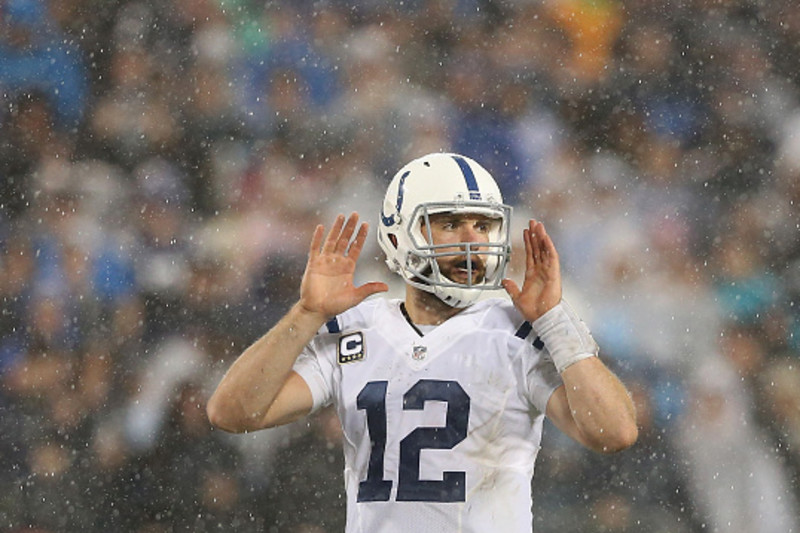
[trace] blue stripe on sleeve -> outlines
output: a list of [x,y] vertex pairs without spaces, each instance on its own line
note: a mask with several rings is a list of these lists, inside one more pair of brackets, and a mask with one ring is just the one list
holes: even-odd
[[525,339],[532,330],[531,322],[525,321],[520,327],[514,335],[520,338]]
[[329,333],[340,333],[341,331],[338,321],[337,317],[334,317],[326,323],[326,326]]
[[[532,330],[532,326],[530,322],[526,321],[517,329],[515,336],[519,338],[524,339],[528,337]],[[538,335],[532,342],[532,344],[536,349],[541,350],[544,348],[544,343]]]

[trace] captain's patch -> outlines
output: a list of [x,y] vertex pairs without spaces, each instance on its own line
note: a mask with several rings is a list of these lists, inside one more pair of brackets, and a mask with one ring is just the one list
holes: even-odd
[[365,348],[362,332],[355,332],[344,335],[339,338],[338,349],[338,363],[343,364],[363,360],[365,355]]

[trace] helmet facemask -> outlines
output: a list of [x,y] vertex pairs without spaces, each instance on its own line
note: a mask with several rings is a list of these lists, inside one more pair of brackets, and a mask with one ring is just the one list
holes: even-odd
[[[505,275],[510,253],[509,221],[511,208],[505,205],[482,202],[459,202],[455,203],[424,203],[416,207],[406,228],[411,247],[408,252],[403,275],[409,284],[434,294],[453,307],[464,307],[474,302],[483,290],[496,290],[502,288],[501,282]],[[435,243],[432,231],[431,216],[444,213],[482,215],[494,221],[486,242]],[[466,281],[454,281],[443,272],[440,259],[460,258],[467,275]]]

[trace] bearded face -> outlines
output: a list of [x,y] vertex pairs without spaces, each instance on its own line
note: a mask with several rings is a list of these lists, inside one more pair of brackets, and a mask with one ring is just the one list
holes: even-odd
[[466,285],[475,285],[484,281],[486,274],[486,256],[478,253],[481,249],[480,244],[489,242],[490,236],[497,228],[501,222],[497,219],[474,213],[441,213],[429,215],[430,233],[424,225],[423,234],[429,235],[435,245],[446,245],[452,243],[452,247],[444,246],[436,251],[441,254],[437,259],[440,271],[445,277],[454,282]]

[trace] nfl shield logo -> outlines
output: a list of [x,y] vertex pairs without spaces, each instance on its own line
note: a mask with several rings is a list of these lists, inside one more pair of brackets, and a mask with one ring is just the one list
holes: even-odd
[[427,353],[427,346],[413,346],[412,357],[415,360],[422,360],[426,357]]

